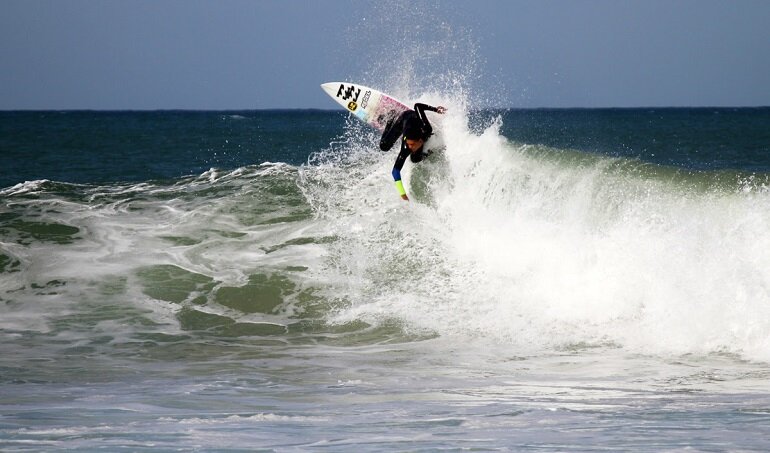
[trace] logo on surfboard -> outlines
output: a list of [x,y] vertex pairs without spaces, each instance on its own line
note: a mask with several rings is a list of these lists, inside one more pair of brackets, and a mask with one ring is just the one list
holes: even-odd
[[346,88],[344,84],[341,84],[337,93],[337,97],[341,98],[346,101],[352,97],[352,102],[357,102],[359,96],[361,92],[360,88],[357,89],[353,84]]
[[365,109],[367,107],[369,99],[371,95],[371,90],[367,90],[364,95],[362,100],[361,107]]

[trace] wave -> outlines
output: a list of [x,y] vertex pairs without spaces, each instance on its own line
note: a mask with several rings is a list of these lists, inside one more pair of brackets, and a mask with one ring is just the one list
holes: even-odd
[[413,167],[411,185],[416,203],[405,204],[395,197],[387,177],[391,159],[370,153],[371,143],[349,144],[360,151],[356,165],[307,171],[327,184],[316,183],[308,198],[333,225],[340,240],[331,246],[342,294],[347,294],[347,306],[334,314],[339,323],[359,320],[374,323],[397,319],[405,323],[405,329],[463,338],[492,338],[522,348],[620,347],[633,352],[649,354],[728,353],[766,360],[770,334],[770,270],[767,253],[770,212],[766,178],[729,172],[690,172],[623,158],[614,158],[509,142],[500,132],[500,118],[475,133],[461,104],[437,98],[427,100],[451,106],[443,125],[446,150],[432,162]]
[[509,141],[502,133],[501,117],[480,118],[467,112],[466,102],[429,92],[416,100],[449,106],[449,113],[437,123],[447,147],[419,165],[407,166],[403,173],[413,201],[405,204],[396,194],[389,174],[395,155],[377,151],[377,134],[352,119],[342,136],[311,156],[306,165],[268,163],[229,170],[213,168],[194,177],[126,184],[78,185],[36,180],[2,191],[0,265],[4,311],[1,327],[7,332],[46,332],[53,338],[71,338],[80,347],[100,350],[106,344],[127,344],[156,345],[153,354],[163,354],[184,338],[233,337],[255,342],[354,344],[421,340],[438,336],[465,341],[495,341],[518,351],[556,351],[601,347],[645,354],[697,354],[726,353],[767,361],[770,300],[768,183],[764,175],[687,171],[638,161]]
[[45,333],[54,338],[61,336],[85,347],[101,349],[107,344],[135,344],[138,338],[157,344],[180,341],[178,335],[190,332],[239,337],[284,336],[288,329],[303,330],[301,312],[308,311],[319,301],[306,274],[316,266],[324,236],[313,232],[312,214],[295,183],[297,168],[287,164],[265,164],[228,171],[210,170],[198,176],[163,182],[82,186],[61,183],[36,185],[4,194],[5,205],[0,214],[0,229],[4,235],[0,245],[1,299],[6,303],[0,327],[8,334]]

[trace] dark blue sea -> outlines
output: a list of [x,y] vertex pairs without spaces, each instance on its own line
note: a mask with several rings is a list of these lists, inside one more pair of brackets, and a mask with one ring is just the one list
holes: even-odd
[[768,451],[770,440],[770,108],[704,108],[465,110],[463,104],[426,94],[423,101],[449,107],[447,115],[431,117],[446,147],[402,172],[411,201],[401,201],[389,175],[398,150],[380,152],[377,133],[340,110],[98,112],[90,111],[0,112],[0,451],[25,451]]

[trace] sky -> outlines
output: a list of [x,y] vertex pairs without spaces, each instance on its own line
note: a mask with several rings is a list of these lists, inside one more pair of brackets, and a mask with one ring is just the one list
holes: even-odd
[[770,1],[764,0],[307,0],[0,0],[0,110],[33,109],[92,109],[96,110],[338,108],[318,87],[322,82],[347,81],[419,95],[421,89],[477,93],[471,100],[485,107],[528,108],[687,106],[770,106]]

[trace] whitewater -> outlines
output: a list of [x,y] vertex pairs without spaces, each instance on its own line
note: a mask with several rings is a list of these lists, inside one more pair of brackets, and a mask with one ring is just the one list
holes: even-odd
[[436,161],[413,169],[418,202],[407,206],[379,201],[393,198],[385,181],[389,160],[379,159],[360,176],[340,173],[328,177],[346,181],[333,212],[338,233],[344,236],[345,274],[363,286],[351,288],[364,296],[349,313],[354,317],[391,314],[417,328],[449,335],[492,338],[524,348],[569,348],[573,346],[617,346],[637,354],[727,353],[758,360],[768,360],[768,306],[767,195],[766,187],[744,181],[727,188],[706,181],[697,173],[687,174],[635,161],[555,152],[543,147],[511,143],[501,135],[499,118],[478,136],[469,130],[462,108],[455,108],[442,123],[448,146]]

